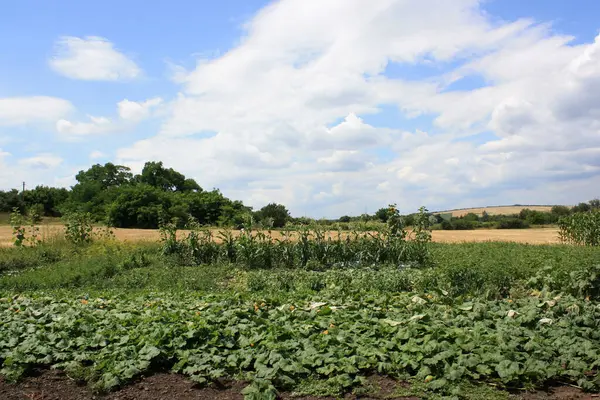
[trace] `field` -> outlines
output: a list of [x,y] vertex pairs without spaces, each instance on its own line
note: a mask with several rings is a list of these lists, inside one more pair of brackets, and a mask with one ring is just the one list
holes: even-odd
[[[437,230],[432,232],[433,241],[443,243],[479,242],[492,241],[513,242],[535,244],[552,244],[559,243],[558,236],[558,232],[556,228],[539,228],[535,229],[506,229],[502,230],[494,229],[485,229],[466,231],[447,231]],[[160,237],[159,230],[135,229],[113,229],[114,233],[117,239],[130,242],[141,241],[158,241]],[[12,246],[12,230],[10,226],[0,226],[0,247]],[[49,238],[62,233],[63,227],[58,224],[40,226],[40,232],[44,237]],[[272,234],[276,239],[281,237],[281,231],[273,231]],[[333,236],[337,235],[337,232],[330,231],[328,235]],[[220,229],[212,229],[216,237]],[[189,233],[185,231],[180,231],[182,235]]]
[[529,209],[535,211],[550,212],[553,206],[547,205],[532,205],[530,206],[496,206],[472,208],[459,209],[442,211],[436,212],[436,214],[444,214],[451,213],[453,217],[461,217],[466,215],[470,213],[481,215],[484,211],[491,215],[510,215],[519,214],[521,210],[525,209]]
[[[588,399],[600,390],[600,250],[595,247],[497,242],[473,243],[430,243],[428,231],[411,231],[409,241],[395,233],[352,236],[320,232],[286,237],[280,232],[239,233],[216,240],[205,231],[171,232],[162,243],[152,231],[116,230],[117,240],[97,240],[88,244],[72,244],[60,237],[60,226],[44,227],[48,241],[31,248],[0,247],[0,398],[47,398],[78,399],[99,396],[114,399],[206,398],[227,399],[321,398],[325,397],[431,399],[452,398],[475,399]],[[539,230],[493,231],[507,240]],[[555,230],[541,230],[539,243],[554,240]],[[482,231],[439,233],[480,235]],[[462,240],[467,236],[445,236],[448,241]]]

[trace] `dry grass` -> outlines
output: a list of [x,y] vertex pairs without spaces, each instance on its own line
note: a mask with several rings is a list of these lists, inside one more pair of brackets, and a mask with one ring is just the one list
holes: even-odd
[[[433,241],[447,243],[472,242],[497,241],[526,243],[533,244],[546,244],[559,243],[557,229],[553,228],[541,228],[537,229],[526,229],[504,230],[491,229],[487,230],[455,231],[444,231],[440,230],[432,232],[433,237]],[[120,240],[132,242],[139,241],[158,241],[160,237],[158,230],[128,229],[114,229],[115,236]],[[40,232],[44,238],[48,238],[58,235],[62,233],[63,227],[59,225],[45,225],[40,227]],[[12,231],[10,226],[0,226],[0,246],[10,246],[12,243]],[[282,238],[282,233],[274,230],[271,235],[275,238]],[[331,231],[328,235],[336,236],[337,232]],[[219,230],[215,228],[214,233],[216,237]],[[187,233],[184,231],[180,231],[181,236]]]
[[552,206],[494,206],[490,207],[486,207],[474,208],[451,210],[436,212],[436,214],[443,214],[452,213],[452,217],[461,217],[467,214],[473,213],[481,216],[484,211],[491,215],[511,215],[520,213],[520,211],[524,209],[528,209],[536,211],[549,212],[551,211]]

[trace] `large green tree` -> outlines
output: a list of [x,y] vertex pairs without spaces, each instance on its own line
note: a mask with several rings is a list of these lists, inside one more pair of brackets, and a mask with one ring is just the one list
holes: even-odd
[[256,218],[260,221],[264,221],[268,219],[266,218],[272,219],[273,227],[280,228],[284,226],[290,218],[290,213],[284,205],[275,203],[270,203],[259,210],[255,214]]
[[164,191],[179,192],[200,192],[202,189],[195,180],[186,178],[184,175],[171,168],[165,168],[162,162],[147,162],[144,167],[140,175],[136,175],[135,180],[140,183],[144,183]]

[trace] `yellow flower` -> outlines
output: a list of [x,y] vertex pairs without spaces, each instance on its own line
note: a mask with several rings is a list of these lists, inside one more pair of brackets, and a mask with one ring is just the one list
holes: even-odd
[[321,333],[324,335],[328,335],[329,334],[328,330],[326,330]]
[[295,309],[296,308],[292,305],[289,307],[290,311],[294,311]]
[[510,303],[513,303],[513,300],[511,299],[506,300]]
[[254,347],[254,343],[251,343],[250,346],[253,347]]
[[83,304],[88,304],[88,300],[82,299],[81,302]]
[[330,328],[335,328],[335,326],[332,322],[330,325]]

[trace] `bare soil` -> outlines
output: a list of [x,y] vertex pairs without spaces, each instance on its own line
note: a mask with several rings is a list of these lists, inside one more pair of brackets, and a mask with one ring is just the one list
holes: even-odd
[[[17,384],[7,384],[0,376],[0,399],[5,400],[174,400],[243,400],[241,392],[245,384],[237,382],[228,382],[217,384],[212,387],[199,387],[183,376],[172,374],[158,374],[142,378],[136,382],[117,391],[104,395],[94,394],[87,386],[79,384],[69,378],[63,373],[59,371],[43,370],[34,376],[28,377]],[[547,392],[538,392],[515,396],[514,399],[531,400],[594,400],[600,398],[598,394],[586,394],[575,388],[569,387],[560,387]],[[420,400],[416,397],[393,397],[399,385],[405,385],[387,378],[373,377],[374,386],[379,388],[379,392],[365,397],[361,396],[347,395],[344,399],[359,399],[363,400],[388,399]],[[280,399],[316,400],[327,400],[330,398],[306,397],[296,397],[290,393],[282,393]]]

